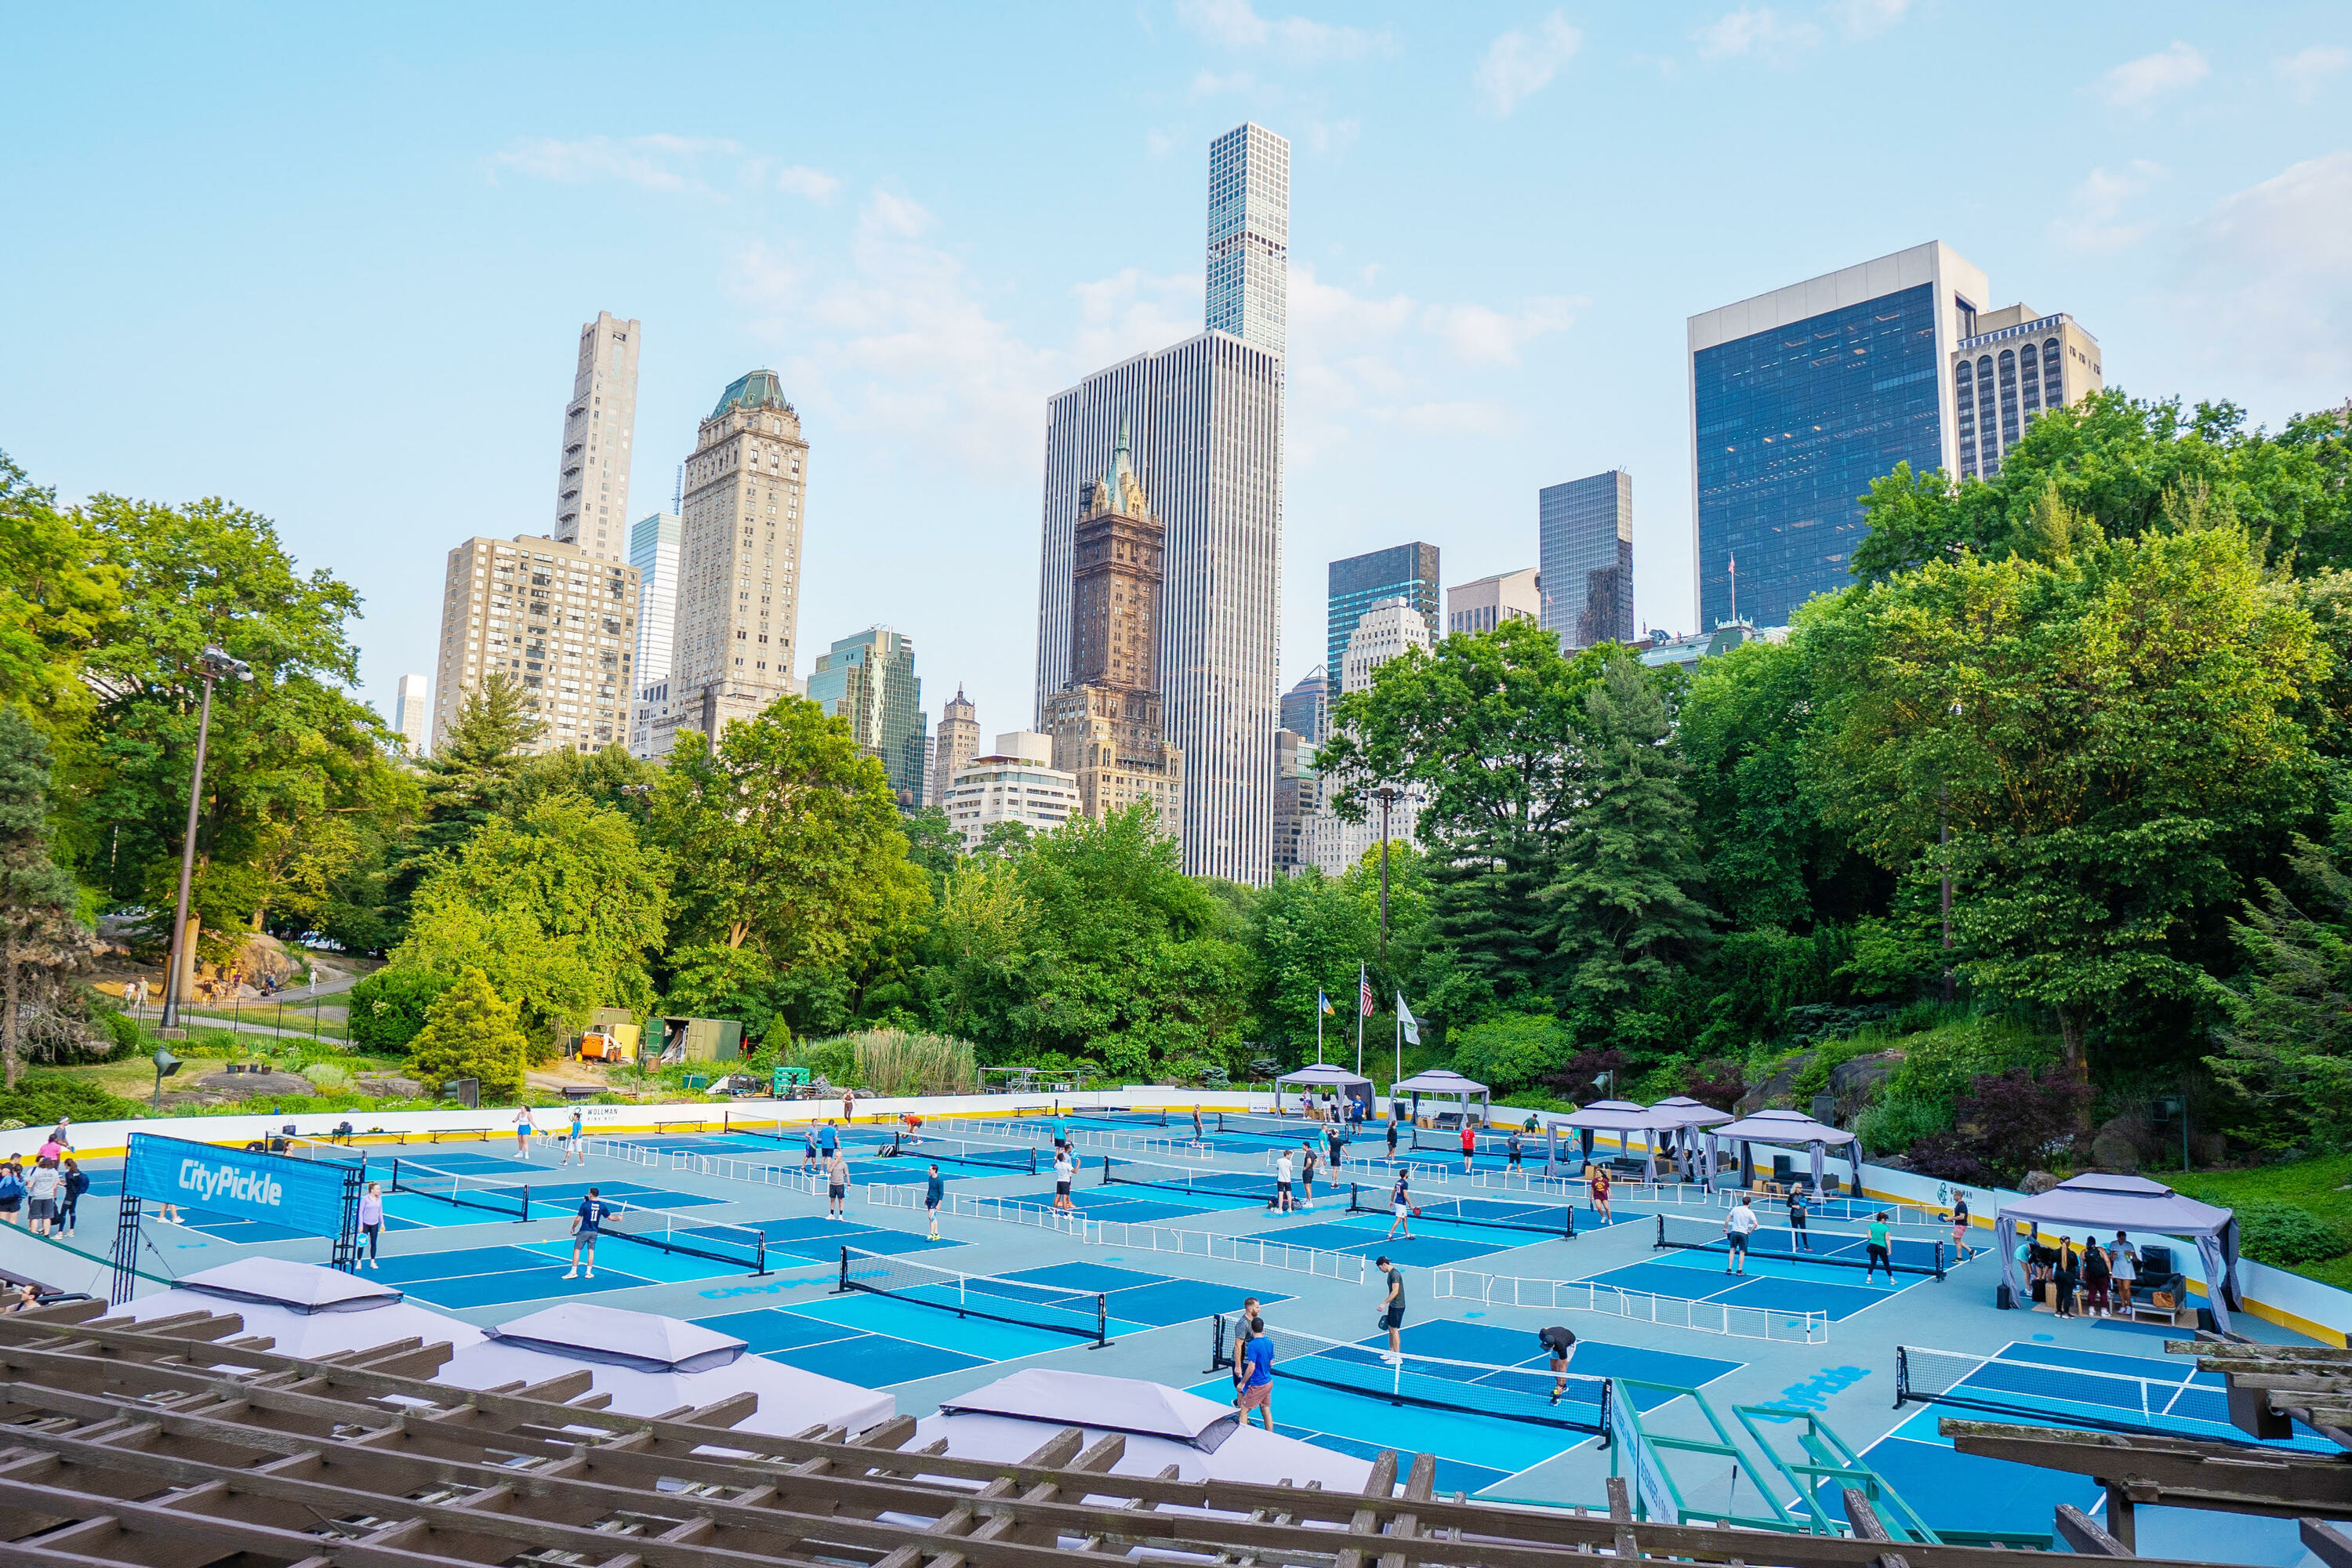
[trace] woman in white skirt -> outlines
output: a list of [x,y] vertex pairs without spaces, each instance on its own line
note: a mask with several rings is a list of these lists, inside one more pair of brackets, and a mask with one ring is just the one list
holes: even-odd
[[2133,1312],[2133,1292],[2137,1269],[2137,1257],[2124,1232],[2117,1231],[2111,1247],[2107,1249],[2112,1278],[2111,1284],[2116,1315],[2129,1320]]

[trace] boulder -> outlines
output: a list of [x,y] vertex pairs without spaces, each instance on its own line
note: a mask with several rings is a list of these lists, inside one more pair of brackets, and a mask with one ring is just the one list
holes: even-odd
[[2092,1142],[2090,1155],[2092,1164],[2100,1170],[2124,1173],[2136,1173],[2139,1166],[2139,1152],[2127,1132],[2111,1124],[2098,1130]]
[[2060,1179],[2046,1171],[2034,1170],[2027,1172],[2021,1184],[2021,1192],[2027,1196],[2034,1196],[2050,1191],[2060,1185]]
[[1886,1050],[1854,1058],[1832,1068],[1829,1076],[1830,1089],[1842,1104],[1864,1101],[1900,1067],[1906,1055],[1900,1050]]
[[263,1097],[310,1096],[318,1091],[310,1082],[298,1074],[274,1070],[237,1073],[215,1072],[194,1080],[196,1089],[237,1100]]
[[425,1092],[424,1085],[417,1080],[402,1075],[385,1072],[362,1074],[356,1079],[356,1087],[360,1092],[375,1097],[392,1099],[410,1099],[422,1097]]
[[1748,1089],[1733,1107],[1736,1115],[1745,1117],[1769,1107],[1788,1107],[1791,1105],[1795,1081],[1813,1061],[1814,1052],[1805,1050],[1790,1058],[1768,1079]]

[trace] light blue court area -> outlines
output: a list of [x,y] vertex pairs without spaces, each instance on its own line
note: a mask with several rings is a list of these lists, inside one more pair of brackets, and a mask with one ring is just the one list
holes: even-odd
[[728,1200],[695,1193],[669,1191],[626,1181],[591,1180],[583,1176],[563,1178],[542,1169],[531,1173],[541,1180],[517,1179],[501,1171],[476,1175],[467,1172],[422,1170],[404,1164],[399,1174],[400,1189],[391,1190],[386,1172],[385,1214],[416,1225],[440,1226],[558,1218],[577,1211],[592,1185],[615,1211],[667,1211],[720,1205]]
[[1409,1267],[1441,1267],[1544,1239],[1538,1237],[1495,1229],[1476,1229],[1415,1220],[1412,1237],[1386,1238],[1387,1223],[1368,1217],[1278,1226],[1255,1234],[1261,1237],[1322,1250],[1386,1257]]
[[1244,1296],[1255,1295],[1265,1307],[1292,1299],[1261,1285],[1245,1288],[1168,1277],[1117,1265],[1116,1256],[1101,1262],[1080,1261],[1039,1268],[1007,1276],[1008,1279],[1051,1289],[1101,1292],[1106,1296],[1106,1310],[1114,1320],[1147,1328],[1164,1327],[1235,1310]]
[[[1231,1209],[1251,1205],[1221,1198],[1208,1203],[1189,1203],[1179,1194],[1134,1185],[1073,1187],[1072,1201],[1090,1218],[1113,1222],[1150,1223],[1194,1218],[1215,1209]],[[1019,1194],[1017,1201],[1050,1207],[1054,1197],[1050,1188],[1041,1193]]]
[[[177,1225],[214,1238],[239,1245],[254,1245],[307,1238],[304,1234],[246,1218],[213,1214],[183,1206],[179,1211],[184,1218]],[[160,1220],[158,1206],[150,1200],[142,1205],[142,1222],[153,1235],[174,1223]],[[385,1225],[386,1232],[424,1228],[422,1223],[394,1215],[388,1205]],[[85,1194],[85,1201],[96,1194]]]
[[[653,1284],[649,1275],[600,1266],[593,1278],[564,1279],[568,1265],[551,1261],[545,1253],[529,1247],[490,1247],[383,1258],[379,1268],[368,1270],[368,1278],[395,1286],[423,1302],[452,1310],[552,1300]],[[630,1249],[649,1258],[662,1256],[646,1248]]]
[[1591,1282],[1655,1295],[1790,1313],[1823,1312],[1833,1321],[1848,1318],[1913,1288],[1939,1288],[1928,1276],[1899,1276],[1895,1285],[1888,1287],[1882,1273],[1874,1282],[1864,1282],[1861,1270],[1764,1258],[1750,1258],[1745,1275],[1727,1274],[1719,1254],[1683,1250],[1590,1277]]
[[[732,1221],[708,1227],[709,1234],[734,1240],[756,1231],[766,1238],[771,1268],[794,1268],[805,1263],[838,1263],[844,1246],[867,1252],[889,1254],[948,1249],[963,1244],[947,1237],[933,1243],[921,1235],[807,1215],[795,1215],[762,1220]],[[698,1231],[681,1226],[680,1237],[692,1237]]]

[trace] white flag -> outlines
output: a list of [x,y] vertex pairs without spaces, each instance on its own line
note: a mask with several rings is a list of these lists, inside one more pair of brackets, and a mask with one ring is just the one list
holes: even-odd
[[1397,994],[1397,1008],[1399,1020],[1406,1041],[1418,1045],[1420,1042],[1416,1020],[1410,1011],[1401,991]]

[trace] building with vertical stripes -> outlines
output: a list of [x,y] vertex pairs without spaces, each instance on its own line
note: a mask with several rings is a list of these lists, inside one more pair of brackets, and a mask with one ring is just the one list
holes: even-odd
[[604,560],[622,561],[626,530],[641,323],[602,312],[581,329],[573,393],[566,410],[559,469],[559,497],[553,537]]

